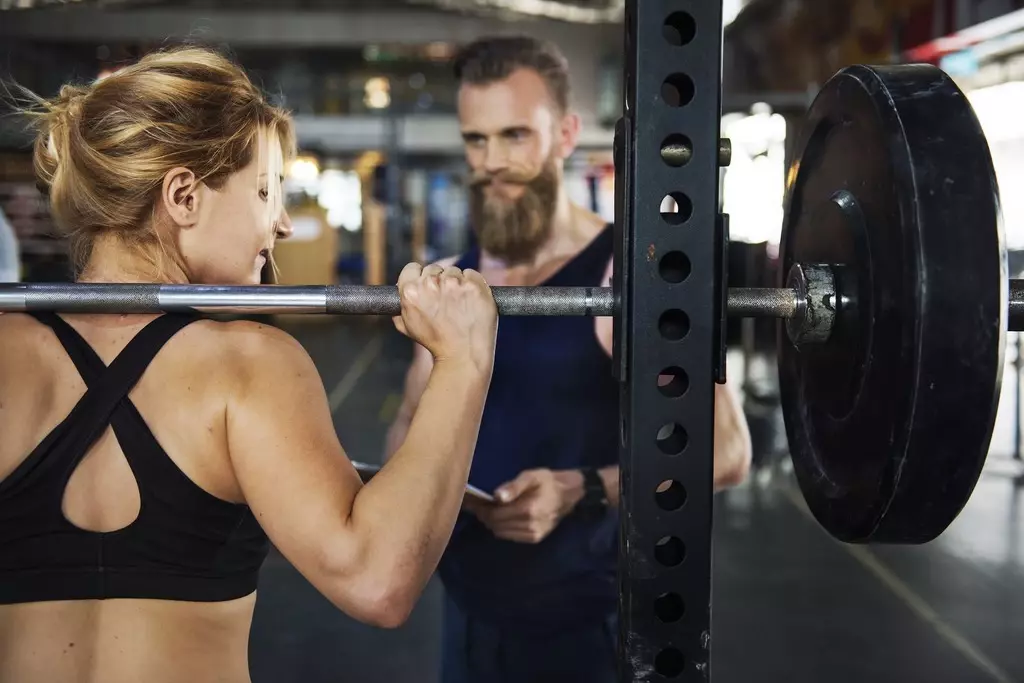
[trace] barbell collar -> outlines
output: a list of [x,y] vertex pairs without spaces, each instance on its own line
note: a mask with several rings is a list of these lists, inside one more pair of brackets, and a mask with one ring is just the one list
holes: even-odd
[[787,285],[793,292],[797,307],[795,313],[786,320],[785,325],[790,341],[797,346],[808,344],[820,344],[828,341],[834,327],[839,303],[837,295],[835,274],[830,266],[821,264],[795,264],[788,273]]

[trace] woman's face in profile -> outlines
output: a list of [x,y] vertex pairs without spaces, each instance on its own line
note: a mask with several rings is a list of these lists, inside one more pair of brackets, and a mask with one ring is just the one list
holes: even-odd
[[181,249],[193,282],[200,284],[224,284],[247,285],[260,284],[263,267],[267,264],[278,236],[286,237],[291,231],[291,225],[283,206],[283,162],[280,145],[275,137],[261,136],[249,164],[229,177],[218,191],[204,187],[196,224],[194,228],[181,232]]

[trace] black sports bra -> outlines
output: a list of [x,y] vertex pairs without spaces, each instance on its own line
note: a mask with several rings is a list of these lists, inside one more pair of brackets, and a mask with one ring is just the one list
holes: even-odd
[[[218,499],[192,482],[163,451],[128,395],[151,361],[172,335],[200,317],[189,315],[164,315],[152,321],[133,338],[109,367],[68,323],[53,313],[33,313],[36,318],[53,329],[89,388],[70,413],[7,478],[0,480],[0,604],[60,600],[130,598],[193,601],[225,601],[251,594],[257,587],[258,573],[269,549],[268,539],[247,506]],[[141,501],[138,517],[125,528],[111,532],[84,531],[67,520],[62,511],[63,493],[75,468],[107,427],[111,425],[137,482]]]

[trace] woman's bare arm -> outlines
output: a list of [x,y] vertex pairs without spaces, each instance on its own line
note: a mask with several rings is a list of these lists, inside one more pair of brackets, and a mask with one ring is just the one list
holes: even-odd
[[452,530],[463,496],[489,378],[470,363],[436,362],[405,441],[383,469],[365,486],[347,458],[336,436],[322,382],[308,354],[294,339],[274,328],[247,323],[233,323],[232,337],[240,363],[239,383],[226,410],[230,456],[245,499],[274,544],[317,589],[354,618],[390,628],[404,622],[438,562]]
[[406,620],[446,546],[460,509],[492,371],[497,315],[492,295],[479,272],[409,264],[398,279],[403,313],[394,320],[397,328],[430,351],[434,365],[403,443],[378,474],[364,487],[337,440],[323,387],[312,361],[297,342],[282,332],[265,326],[245,326],[236,332],[240,380],[226,411],[230,455],[243,494],[272,541],[317,588],[353,617],[382,626],[396,626]]

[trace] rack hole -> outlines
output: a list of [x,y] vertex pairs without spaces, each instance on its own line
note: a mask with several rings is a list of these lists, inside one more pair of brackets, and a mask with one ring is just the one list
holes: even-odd
[[683,282],[689,275],[691,271],[691,265],[686,255],[680,251],[670,251],[662,257],[659,263],[659,273],[664,281],[671,283],[676,284]]
[[691,102],[695,93],[695,87],[691,78],[683,73],[673,73],[664,80],[660,90],[662,100],[668,105],[672,107],[681,107],[685,106]]
[[654,603],[654,612],[658,619],[665,623],[672,623],[681,619],[685,612],[685,604],[682,598],[676,593],[664,593],[657,598]]
[[668,165],[674,167],[680,167],[686,165],[692,159],[693,153],[693,145],[691,140],[687,136],[676,133],[668,136],[662,143],[660,152],[662,160]]
[[664,22],[662,28],[663,36],[668,43],[674,46],[682,46],[691,42],[694,38],[696,34],[696,23],[692,16],[686,12],[681,11],[677,11],[668,16]]
[[655,558],[658,562],[667,567],[673,567],[682,563],[685,557],[685,546],[681,540],[673,536],[667,536],[660,539],[656,544],[654,552]]
[[673,366],[663,369],[658,376],[658,387],[660,392],[665,396],[671,398],[678,398],[685,394],[688,388],[688,376],[682,368]]
[[664,196],[660,205],[660,212],[663,220],[672,225],[680,225],[689,220],[692,215],[693,209],[692,201],[685,193],[679,192],[673,192]]
[[656,490],[655,497],[657,503],[660,508],[666,511],[673,511],[677,510],[683,506],[686,500],[687,496],[685,488],[679,482],[672,480],[665,480],[660,484]]
[[680,455],[685,449],[688,443],[688,436],[685,430],[679,425],[675,423],[670,423],[661,427],[658,432],[656,441],[658,447],[664,455],[675,456]]
[[671,341],[680,341],[687,335],[690,327],[688,316],[683,311],[676,309],[670,309],[662,314],[659,319],[659,330],[664,339]]
[[666,648],[658,653],[655,658],[655,669],[658,674],[667,678],[674,678],[682,674],[685,668],[685,658],[681,651],[675,648]]

